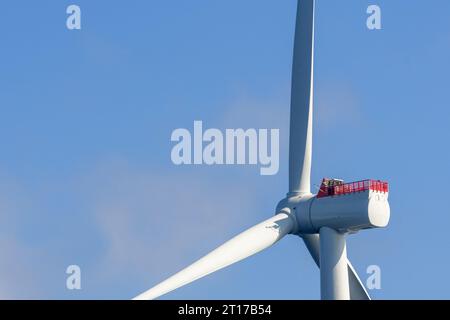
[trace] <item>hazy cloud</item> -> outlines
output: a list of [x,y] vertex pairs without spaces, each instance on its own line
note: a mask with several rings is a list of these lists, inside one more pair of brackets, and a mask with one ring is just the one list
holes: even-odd
[[327,134],[334,130],[344,127],[354,126],[359,127],[364,119],[360,102],[358,97],[351,85],[344,83],[338,83],[337,81],[332,83],[325,83],[323,86],[317,87],[315,98],[315,112],[314,116],[315,120],[316,132],[320,134]]
[[0,262],[0,299],[14,299],[35,298],[39,296],[41,283],[36,272],[38,268],[35,268],[34,262],[38,259],[43,257],[23,240],[20,234],[21,225],[23,217],[23,213],[27,211],[27,204],[28,200],[25,191],[21,189],[17,182],[1,174],[0,193],[0,253],[1,257]]
[[[102,298],[105,290],[111,291],[111,296],[124,298],[122,287],[128,286],[128,291],[150,286],[177,271],[246,228],[261,221],[274,213],[270,207],[261,213],[253,180],[248,180],[247,170],[233,171],[233,175],[229,175],[226,167],[202,168],[171,167],[162,169],[149,166],[138,166],[126,160],[106,160],[91,166],[91,170],[77,174],[62,181],[47,182],[47,190],[34,190],[32,194],[22,191],[19,183],[10,181],[0,185],[0,250],[2,257],[0,264],[0,298],[23,298],[78,297],[67,293],[64,287],[65,267],[69,264],[82,262],[84,296]],[[280,128],[282,159],[287,157],[287,144],[289,124],[289,95],[271,99],[239,98],[219,115],[220,123],[214,124],[226,128]],[[359,118],[358,100],[347,87],[335,87],[319,93],[316,103],[316,116],[323,126],[331,128]],[[28,234],[24,240],[23,235],[31,230],[23,227],[30,220],[36,223],[36,234]],[[59,204],[71,209],[65,215],[61,215]],[[47,236],[47,241],[33,241],[31,237],[42,237]],[[36,214],[43,215],[43,219],[36,218]],[[255,179],[261,179],[255,172]],[[60,248],[68,248],[63,253]],[[54,195],[62,196],[63,201]]]
[[218,180],[214,175],[198,172],[178,172],[176,168],[172,171],[136,168],[125,161],[107,163],[99,167],[83,181],[83,185],[91,186],[85,191],[89,199],[91,213],[96,219],[100,237],[105,245],[105,251],[101,253],[96,270],[103,281],[111,281],[119,274],[126,274],[130,277],[147,283],[162,280],[161,276],[166,276],[192,261],[190,257],[203,255],[223,241],[223,236],[237,230],[241,231],[249,217],[254,217],[254,205],[256,198],[252,191],[243,183],[236,183],[230,179]]

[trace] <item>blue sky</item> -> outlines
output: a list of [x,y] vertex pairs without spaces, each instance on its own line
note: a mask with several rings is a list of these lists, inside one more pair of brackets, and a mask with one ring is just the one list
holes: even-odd
[[[0,12],[0,239],[0,298],[128,299],[169,276],[244,229],[273,215],[276,203],[287,193],[287,140],[291,65],[296,1],[245,0],[209,1],[154,0],[150,1],[17,1],[5,1]],[[349,257],[363,279],[368,265],[380,265],[382,272],[382,290],[370,291],[373,298],[449,298],[447,272],[450,267],[448,226],[450,213],[447,207],[450,154],[448,146],[450,110],[448,97],[450,65],[450,2],[445,0],[343,1],[317,0],[316,73],[313,181],[318,184],[323,176],[339,177],[348,181],[372,178],[389,180],[392,219],[388,229],[364,231],[348,238]],[[271,249],[170,294],[164,298],[313,299],[319,298],[319,272],[300,240],[291,235]],[[279,128],[281,136],[280,172],[274,176],[260,176],[257,166],[174,166],[170,159],[172,130],[179,128],[192,128],[194,120],[202,120],[207,128]],[[74,2],[82,9],[82,31],[69,31],[66,27],[66,7]],[[67,265],[78,264],[82,271],[82,291],[70,291],[65,288]],[[369,31],[366,26],[368,4],[378,4],[382,10],[382,31]]]

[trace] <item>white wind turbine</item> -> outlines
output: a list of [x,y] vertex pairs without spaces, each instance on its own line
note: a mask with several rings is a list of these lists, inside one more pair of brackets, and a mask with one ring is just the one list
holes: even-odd
[[390,210],[388,202],[388,184],[380,181],[369,180],[346,184],[339,180],[324,180],[318,195],[311,194],[310,185],[312,146],[313,82],[314,48],[314,14],[315,0],[298,0],[298,6],[293,65],[290,125],[289,188],[288,196],[278,204],[275,216],[253,227],[237,236],[180,272],[135,298],[139,300],[148,300],[156,298],[178,288],[257,253],[271,246],[288,234],[298,235],[302,237],[311,255],[320,268],[321,298],[327,300],[368,300],[370,297],[347,257],[346,246],[346,235],[363,229],[387,227],[390,216]]

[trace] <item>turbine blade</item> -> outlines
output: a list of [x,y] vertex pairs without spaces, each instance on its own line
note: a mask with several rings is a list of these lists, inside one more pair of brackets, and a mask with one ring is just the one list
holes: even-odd
[[289,191],[291,195],[306,193],[310,193],[311,157],[312,159],[312,128],[313,106],[313,86],[314,52],[314,16],[315,0],[299,0],[295,35],[294,54],[292,77],[291,102],[290,127],[289,176]]
[[287,214],[281,213],[245,231],[213,251],[188,267],[149,290],[134,298],[136,300],[152,300],[167,293],[225,267],[242,260],[263,250],[271,246],[293,230],[294,226],[294,219]]
[[356,271],[352,265],[350,261],[348,261],[349,284],[350,288],[350,296],[351,300],[371,300],[370,296],[367,291],[365,287],[359,277]]
[[319,234],[302,234],[301,236],[306,246],[317,266],[320,268],[320,238]]
[[[371,300],[370,296],[367,291],[365,287],[359,277],[356,271],[348,259],[348,272],[350,292],[350,296],[351,300]],[[316,263],[319,268],[320,266],[320,238],[318,234],[303,234],[302,237],[312,257]]]

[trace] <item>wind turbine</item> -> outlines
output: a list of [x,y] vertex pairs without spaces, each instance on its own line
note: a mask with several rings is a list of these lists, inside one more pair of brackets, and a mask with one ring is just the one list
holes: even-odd
[[388,201],[388,184],[380,181],[368,180],[345,184],[340,180],[324,180],[317,196],[311,193],[310,184],[312,149],[313,89],[314,43],[314,22],[315,0],[299,0],[296,25],[292,81],[290,128],[289,181],[289,191],[285,199],[281,200],[277,207],[275,216],[245,231],[183,270],[135,298],[137,300],[147,300],[154,299],[169,292],[268,248],[290,233],[301,237],[314,260],[320,268],[321,298],[325,300],[369,300],[370,297],[347,257],[346,236],[364,229],[387,227],[390,216],[390,209]]

